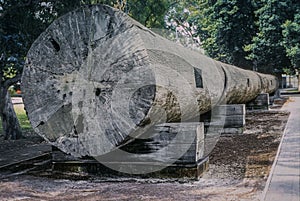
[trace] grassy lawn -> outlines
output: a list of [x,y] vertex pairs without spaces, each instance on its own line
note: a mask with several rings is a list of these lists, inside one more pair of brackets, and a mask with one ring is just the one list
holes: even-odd
[[290,92],[294,92],[295,93],[300,91],[297,89],[291,89],[286,91]]
[[[32,128],[28,119],[26,113],[24,109],[24,105],[22,104],[16,104],[18,105],[14,105],[14,108],[20,123],[22,130],[31,130]],[[2,133],[2,123],[0,120],[0,133]]]

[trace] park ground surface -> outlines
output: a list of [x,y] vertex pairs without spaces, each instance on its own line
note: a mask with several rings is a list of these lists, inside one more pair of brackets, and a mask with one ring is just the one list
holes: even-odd
[[[113,200],[215,200],[258,200],[260,199],[273,163],[289,113],[281,110],[273,110],[261,112],[248,112],[246,116],[246,128],[243,135],[225,136],[221,137],[210,157],[210,167],[208,172],[198,181],[194,181],[182,179],[169,180],[151,179],[123,178],[105,178],[91,177],[90,179],[78,180],[73,180],[69,178],[44,177],[28,174],[14,174],[6,175],[1,173],[0,188],[0,200]],[[13,157],[14,152],[19,149],[30,146],[34,147],[37,144],[45,143],[35,134],[29,130],[25,134],[28,138],[17,141],[6,141],[0,140],[0,152],[9,154]]]

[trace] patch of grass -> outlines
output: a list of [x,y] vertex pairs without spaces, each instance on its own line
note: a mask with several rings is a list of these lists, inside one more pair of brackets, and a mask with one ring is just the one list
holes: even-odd
[[286,90],[289,92],[296,93],[300,91],[297,90]]
[[296,88],[291,88],[293,89],[286,89],[287,92],[298,92],[300,91]]
[[26,111],[24,109],[24,105],[20,104],[21,105],[14,105],[14,108],[20,123],[22,129],[24,130],[28,130],[32,129],[31,125],[26,114]]
[[[21,104],[17,104],[19,105],[14,105],[14,108],[18,119],[21,126],[22,130],[32,130],[32,128],[29,121],[25,111],[24,108],[25,107]],[[0,120],[0,133],[2,133],[2,123]]]

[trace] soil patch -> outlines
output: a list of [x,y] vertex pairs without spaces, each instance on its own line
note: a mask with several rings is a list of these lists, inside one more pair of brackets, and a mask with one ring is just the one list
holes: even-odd
[[[246,127],[243,135],[222,136],[213,151],[210,158],[210,170],[198,181],[174,180],[140,179],[136,179],[130,178],[126,179],[96,178],[76,181],[69,179],[59,179],[33,176],[29,175],[8,176],[0,181],[0,200],[106,200],[195,200],[258,200],[263,189],[277,150],[289,113],[281,111],[275,111],[253,112],[247,112]],[[9,149],[13,155],[13,151],[33,144],[44,143],[42,139],[33,133],[26,133],[27,138],[17,141],[6,141],[0,140],[0,152],[3,153]]]
[[207,178],[220,178],[243,179],[247,178],[254,179],[262,178],[267,179],[279,145],[289,114],[288,112],[280,111],[264,111],[262,112],[248,112],[246,116],[246,125],[244,133],[240,135],[222,136],[213,151],[210,157],[210,169],[207,175],[204,176]]

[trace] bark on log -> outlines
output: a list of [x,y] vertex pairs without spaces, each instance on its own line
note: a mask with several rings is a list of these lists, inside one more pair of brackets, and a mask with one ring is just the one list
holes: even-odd
[[299,73],[300,70],[298,70],[298,90],[300,93],[300,71]]
[[10,139],[15,140],[19,139],[23,137],[20,125],[12,103],[11,98],[6,88],[1,88],[0,91],[0,115],[2,123],[2,130],[4,135],[4,139],[6,140]]
[[26,66],[23,73],[22,88],[24,95],[24,101],[30,121],[34,129],[43,137],[62,150],[75,156],[97,156],[111,151],[129,141],[135,136],[140,136],[152,126],[159,123],[187,121],[191,119],[199,119],[199,115],[208,111],[217,104],[223,101],[230,103],[244,103],[253,99],[261,92],[272,92],[276,87],[276,78],[268,75],[259,74],[215,61],[197,52],[187,49],[164,38],[152,32],[123,13],[108,6],[95,5],[86,6],[69,13],[55,21],[33,44],[27,56]]

